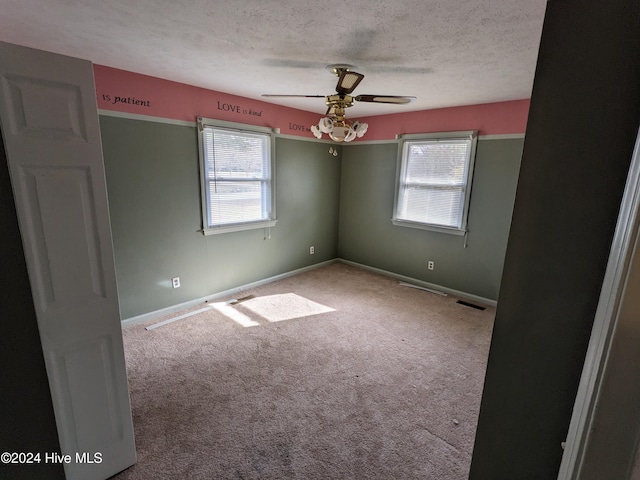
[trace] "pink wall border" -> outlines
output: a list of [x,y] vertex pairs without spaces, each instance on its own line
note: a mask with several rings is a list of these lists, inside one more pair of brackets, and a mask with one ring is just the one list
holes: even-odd
[[[282,134],[314,138],[309,127],[321,118],[320,114],[295,109],[166,80],[95,64],[94,69],[98,108],[112,111],[194,122],[198,116],[253,125],[279,128]],[[530,100],[520,100],[364,117],[358,119],[369,123],[369,130],[361,141],[384,140],[393,140],[397,134],[438,132],[464,130],[478,130],[480,135],[509,134],[525,134]]]
[[253,125],[280,128],[282,134],[313,137],[309,127],[319,120],[318,114],[276,105],[269,103],[196,87],[189,85],[94,64],[94,72],[98,105],[99,109],[178,120],[194,122],[198,116]]
[[530,103],[529,99],[445,108],[367,117],[362,119],[370,125],[365,136],[366,140],[380,140],[393,139],[398,134],[406,134],[474,130],[478,130],[479,135],[518,134],[525,134]]

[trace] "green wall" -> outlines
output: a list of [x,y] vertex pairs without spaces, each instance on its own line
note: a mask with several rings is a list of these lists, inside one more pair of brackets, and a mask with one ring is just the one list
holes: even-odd
[[[121,312],[121,317],[125,319],[190,301],[256,281],[332,259],[337,256],[340,171],[340,157],[329,155],[327,144],[283,138],[276,138],[276,203],[278,224],[270,230],[271,239],[265,238],[269,232],[262,229],[206,236],[200,234],[201,218],[199,170],[196,127],[102,115],[100,119]],[[181,288],[172,289],[171,278],[177,276],[181,278]],[[315,255],[308,254],[310,245],[315,246]]]
[[[478,140],[466,249],[465,237],[395,226],[391,222],[396,174],[397,146],[395,142],[344,146],[339,157],[330,156],[326,143],[280,137],[276,138],[276,201],[278,224],[269,231],[262,229],[206,236],[201,235],[200,186],[196,127],[192,126],[104,115],[100,118],[122,319],[127,319],[184,303],[338,257],[494,301],[498,295],[523,142],[522,138]],[[173,290],[170,279],[178,275],[182,286]],[[436,269],[430,272],[426,267],[427,260],[435,261]],[[315,255],[308,254],[310,245],[315,246]]]
[[[342,258],[491,300],[497,300],[524,138],[482,139],[478,141],[471,197],[466,245],[464,237],[443,233],[397,226],[391,223],[394,202],[398,146],[396,142],[377,144],[351,145],[343,150],[339,240],[338,254]],[[432,272],[426,267],[429,260],[435,261],[435,268]]]

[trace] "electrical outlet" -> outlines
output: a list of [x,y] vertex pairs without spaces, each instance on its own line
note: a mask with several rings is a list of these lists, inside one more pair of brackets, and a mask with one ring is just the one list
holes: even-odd
[[175,288],[179,288],[181,286],[180,282],[180,278],[179,277],[176,277],[172,278],[172,286],[175,290]]
[[311,254],[315,254],[315,248],[314,246],[310,246],[309,253]]
[[428,261],[427,265],[429,270],[434,270],[434,261]]

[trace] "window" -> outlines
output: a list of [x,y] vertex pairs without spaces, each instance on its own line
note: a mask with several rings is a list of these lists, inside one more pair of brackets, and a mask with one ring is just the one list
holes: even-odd
[[273,132],[269,129],[198,118],[200,148],[203,214],[203,234],[211,234],[273,226],[276,222],[275,218]]
[[462,235],[466,232],[467,215],[477,136],[477,132],[455,132],[438,134],[410,135],[403,136],[400,143],[399,166],[396,200],[393,221],[395,225],[434,230]]

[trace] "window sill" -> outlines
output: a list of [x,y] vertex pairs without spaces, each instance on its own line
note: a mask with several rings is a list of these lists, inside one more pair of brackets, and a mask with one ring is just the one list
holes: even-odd
[[391,219],[393,225],[403,227],[433,231],[443,233],[460,236],[463,236],[468,232],[464,229],[460,229],[452,227],[447,227],[435,225],[396,219]]
[[207,236],[210,235],[220,234],[234,232],[248,230],[263,228],[269,228],[275,226],[278,220],[268,220],[270,221],[252,222],[250,223],[236,224],[214,227],[209,227],[202,230],[203,235]]

